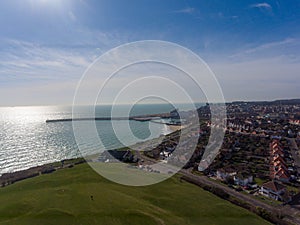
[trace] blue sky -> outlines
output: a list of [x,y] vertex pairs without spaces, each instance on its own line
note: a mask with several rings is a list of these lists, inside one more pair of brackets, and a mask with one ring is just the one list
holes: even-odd
[[112,48],[124,43],[141,40],[155,39],[174,42],[190,49],[204,59],[215,73],[223,89],[224,96],[227,101],[236,100],[257,100],[299,97],[300,45],[300,0],[264,1],[232,0],[222,1],[208,0],[210,1],[142,0],[121,1],[85,0],[7,0],[0,3],[0,105],[28,105],[71,104],[77,82],[89,64],[103,53]]

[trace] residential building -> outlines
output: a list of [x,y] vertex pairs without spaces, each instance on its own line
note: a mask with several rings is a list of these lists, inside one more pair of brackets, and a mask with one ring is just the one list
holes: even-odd
[[283,196],[286,191],[285,186],[275,181],[271,181],[262,185],[259,191],[259,193],[267,197],[271,198],[275,200],[281,201],[283,200]]

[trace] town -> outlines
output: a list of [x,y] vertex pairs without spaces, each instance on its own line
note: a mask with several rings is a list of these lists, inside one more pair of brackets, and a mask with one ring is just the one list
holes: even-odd
[[[233,193],[234,197],[238,197],[240,193],[247,196],[249,201],[255,200],[254,205],[261,203],[264,209],[275,209],[281,207],[282,211],[278,217],[285,211],[291,213],[286,213],[286,219],[295,223],[299,223],[300,207],[300,157],[299,153],[300,139],[300,100],[283,100],[268,102],[238,102],[226,103],[227,119],[223,143],[218,153],[208,167],[204,169],[199,164],[202,159],[208,141],[212,125],[209,104],[201,107],[195,112],[191,111],[179,113],[182,120],[183,128],[164,137],[159,145],[155,146],[151,140],[138,146],[143,149],[143,154],[138,153],[138,157],[131,151],[130,157],[135,159],[136,168],[158,173],[163,172],[155,169],[151,165],[157,161],[168,163],[174,165],[183,166],[183,174],[192,174],[202,179],[206,179],[204,183],[213,182],[227,193]],[[191,141],[194,137],[197,141],[196,150],[191,155],[186,151],[192,146]],[[196,112],[198,113],[200,126],[193,126],[192,122]],[[179,138],[184,137],[184,141],[179,144]],[[129,149],[125,155],[128,162]],[[235,192],[227,191],[230,189]]]

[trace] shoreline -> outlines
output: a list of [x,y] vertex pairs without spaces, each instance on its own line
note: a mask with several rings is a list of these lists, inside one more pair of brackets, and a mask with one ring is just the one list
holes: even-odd
[[88,162],[83,158],[81,157],[77,158],[67,159],[64,160],[58,161],[52,163],[48,163],[43,165],[31,167],[27,169],[11,172],[7,173],[3,173],[0,177],[0,183],[1,187],[4,187],[12,184],[19,181],[34,177],[45,174],[49,174],[61,169],[71,168],[79,164]]
[[[3,185],[3,174],[5,178],[6,177],[13,177],[13,174],[18,174],[15,176],[19,177],[19,176],[23,177],[24,176],[19,174],[24,173],[26,172],[24,171],[30,171],[35,172],[31,174],[34,178],[36,172],[42,172],[44,173],[45,168],[51,167],[62,162],[68,162],[80,159],[85,160],[90,158],[94,156],[96,154],[91,154],[93,155],[88,155],[84,157],[83,156],[76,158],[72,158],[64,159],[47,163],[38,165],[34,165],[30,166],[30,165],[24,169],[1,173],[0,174],[0,185],[4,186]],[[167,132],[168,133],[161,133],[160,135],[166,136],[172,134],[172,133],[182,129],[185,126],[179,125],[169,125],[165,124]],[[144,142],[139,142],[135,143],[130,146],[127,147],[130,148],[133,146],[147,143],[149,141],[154,140],[160,137],[159,135],[158,137],[148,140],[142,141]],[[124,148],[125,147],[119,147],[121,148],[112,149],[108,149],[111,150],[120,150]],[[108,150],[104,150],[107,151],[109,151]],[[11,176],[8,175],[10,174]]]
[[166,125],[170,131],[170,134],[174,132],[182,129],[185,128],[183,125]]
[[[85,163],[89,161],[94,159],[95,155],[99,155],[97,154],[91,154],[93,155],[88,155],[84,157],[65,159],[44,164],[36,166],[33,166],[26,169],[20,170],[4,173],[0,175],[0,186],[3,187],[15,183],[15,182],[34,177],[44,174],[48,174],[56,171],[61,169],[70,168],[78,164]],[[165,137],[170,134],[182,129],[183,127],[184,126],[174,125],[166,125],[168,130],[171,132],[162,135]],[[150,141],[158,138],[153,138],[153,139],[138,143],[133,144],[132,146],[144,144],[146,144]],[[123,148],[122,148],[116,148],[118,149],[107,150],[105,151],[124,150]],[[129,146],[125,148],[131,148],[131,146]]]

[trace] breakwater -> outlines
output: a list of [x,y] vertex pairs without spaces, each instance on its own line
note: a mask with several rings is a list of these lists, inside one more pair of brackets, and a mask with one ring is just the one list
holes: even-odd
[[129,120],[142,121],[140,122],[146,121],[150,121],[152,120],[161,118],[162,119],[166,119],[171,118],[171,117],[170,113],[162,113],[160,114],[141,115],[137,116],[121,117],[97,117],[91,118],[93,117],[87,118],[72,118],[56,119],[52,119],[46,120],[46,123],[61,122],[82,121],[99,120],[101,121],[110,120]]

